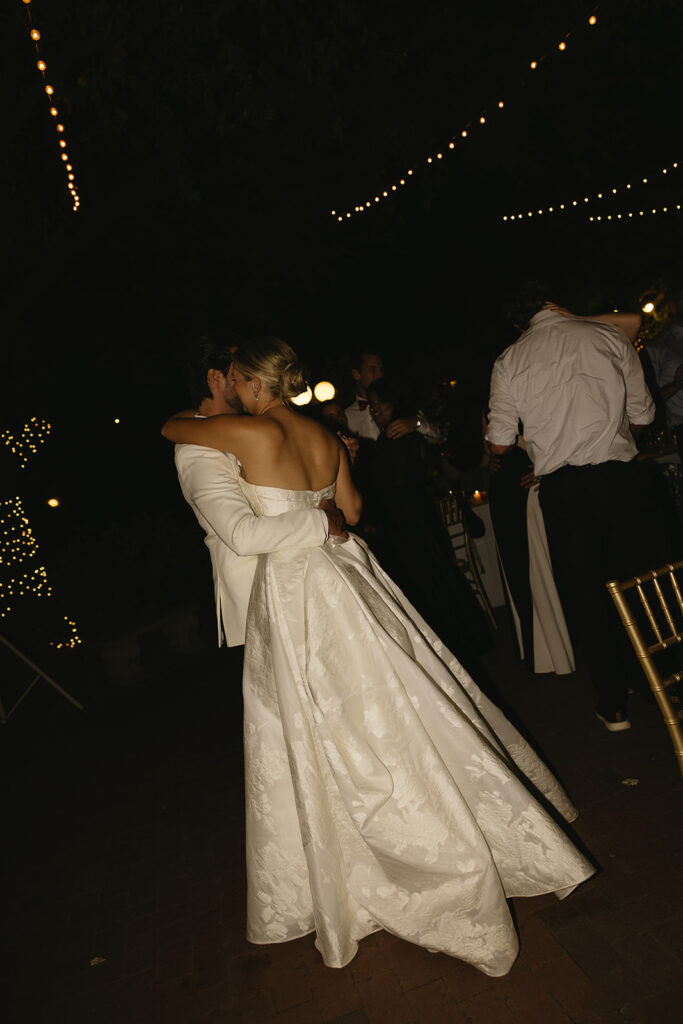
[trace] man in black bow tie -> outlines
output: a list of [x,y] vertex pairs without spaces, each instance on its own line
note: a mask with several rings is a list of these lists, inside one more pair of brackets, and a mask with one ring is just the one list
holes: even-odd
[[[375,441],[379,437],[380,431],[370,413],[367,393],[373,382],[384,375],[382,356],[372,350],[358,349],[354,355],[351,370],[355,385],[356,398],[345,410],[346,416],[350,431],[358,437]],[[394,440],[409,433],[418,432],[429,442],[438,443],[441,438],[439,429],[425,419],[422,413],[418,410],[417,415],[394,420],[387,429],[386,436]]]

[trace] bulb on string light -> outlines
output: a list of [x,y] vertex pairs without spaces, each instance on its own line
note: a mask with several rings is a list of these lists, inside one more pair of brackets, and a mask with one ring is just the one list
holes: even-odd
[[52,86],[48,84],[48,85],[45,86],[45,90],[46,94],[50,96],[54,93],[54,90]]
[[597,21],[597,17],[595,15],[591,15],[588,20],[589,25],[593,26],[595,25]]
[[36,29],[32,29],[30,33],[31,39],[35,42],[37,42],[40,38],[40,32]]
[[[539,69],[542,63],[553,54],[550,48],[547,52],[543,53],[536,59],[530,61],[528,67],[532,70]],[[568,31],[562,40],[555,46],[561,51],[565,51],[569,40],[573,33]],[[442,160],[444,155],[441,151],[434,156],[428,156],[426,160],[427,164],[431,164],[436,160]],[[367,201],[364,206],[362,204],[355,208],[354,212],[363,212],[371,207]],[[468,130],[471,125],[469,124],[460,131],[460,138],[465,140],[468,136]],[[456,149],[455,140],[453,136],[447,145],[449,149]],[[479,118],[480,125],[486,124],[486,117],[483,113]],[[498,109],[503,109],[505,105],[502,99],[497,102]],[[592,15],[589,20],[590,24],[595,24],[596,18]],[[396,185],[387,186],[392,191],[397,191]],[[387,191],[382,191],[382,198],[388,198]],[[405,179],[400,180],[401,185],[405,185]],[[375,202],[379,202],[379,198],[375,196]],[[409,169],[407,175],[413,174]],[[559,208],[564,209],[564,204]],[[514,220],[514,215],[509,217]],[[336,215],[333,210],[332,216]],[[347,217],[351,216],[347,212]]]
[[55,117],[56,117],[58,113],[58,109],[55,107],[51,107],[50,110],[50,114]]
[[46,69],[46,64],[42,59],[37,61],[37,68],[43,73]]
[[62,124],[57,124],[56,129],[59,132],[63,132],[64,130],[64,125]]
[[294,397],[291,400],[294,405],[301,406],[309,404],[312,401],[313,393],[310,387],[307,387],[305,391]]
[[315,399],[319,402],[331,401],[335,396],[336,390],[333,384],[328,381],[321,381],[315,385],[313,392]]

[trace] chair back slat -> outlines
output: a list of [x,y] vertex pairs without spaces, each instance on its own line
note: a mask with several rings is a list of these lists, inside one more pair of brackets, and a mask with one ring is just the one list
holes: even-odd
[[653,585],[658,598],[663,613],[671,632],[671,638],[674,639],[677,632],[675,624],[660,584],[659,580],[656,576],[653,580]]
[[[683,603],[680,584],[676,574],[683,570],[683,560],[624,581],[608,581],[606,585],[654,695],[671,740],[683,776],[683,722],[677,706],[668,691],[672,684],[683,681],[683,670],[673,673],[663,678],[654,655],[683,642]],[[646,619],[657,641],[653,644],[648,644],[643,634],[643,627],[647,633]],[[651,584],[655,599],[652,606],[644,589]],[[668,580],[675,600],[672,604],[667,587],[663,589],[661,581]],[[633,589],[638,596],[629,603],[627,596]],[[680,617],[682,621],[678,626],[675,619]],[[662,617],[658,623],[655,611]],[[644,614],[639,613],[638,602]]]
[[669,567],[669,576],[672,588],[675,594],[681,616],[683,616],[683,600],[678,582],[673,567]]
[[488,596],[481,578],[483,568],[479,554],[470,535],[465,515],[455,495],[451,493],[439,500],[439,508],[442,520],[448,533],[458,566],[467,580],[488,617],[494,630],[498,628]]
[[652,610],[645,594],[641,583],[639,582],[636,586],[636,590],[646,614],[658,644],[662,644],[662,637]]

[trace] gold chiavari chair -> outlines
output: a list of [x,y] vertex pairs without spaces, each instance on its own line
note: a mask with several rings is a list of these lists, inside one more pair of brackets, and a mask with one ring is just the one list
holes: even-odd
[[483,569],[477,552],[460,505],[454,494],[450,493],[438,501],[442,520],[448,532],[455,555],[457,565],[461,569],[490,620],[493,628],[497,630],[497,623],[481,577]]
[[677,575],[683,568],[682,560],[625,581],[607,581],[607,586],[654,695],[668,730],[683,776],[683,711],[671,693],[672,687],[683,679],[683,670],[663,676],[656,660],[657,655],[683,642],[683,600]]

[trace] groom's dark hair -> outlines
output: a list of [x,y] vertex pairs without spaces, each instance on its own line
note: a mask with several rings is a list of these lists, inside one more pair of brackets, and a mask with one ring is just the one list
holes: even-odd
[[184,377],[189,392],[192,407],[196,409],[205,398],[212,398],[207,382],[208,371],[215,368],[225,375],[232,360],[232,352],[238,343],[238,339],[231,337],[225,337],[218,341],[207,335],[203,335],[194,339],[189,345],[184,368]]

